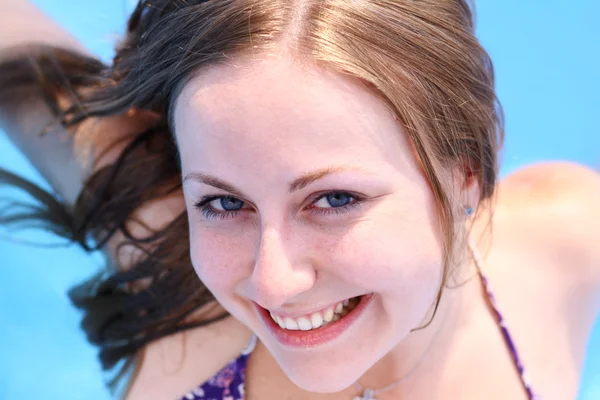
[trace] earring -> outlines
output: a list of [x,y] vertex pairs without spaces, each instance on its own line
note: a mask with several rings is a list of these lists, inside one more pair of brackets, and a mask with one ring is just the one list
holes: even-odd
[[471,216],[473,214],[474,210],[472,207],[466,207],[465,212],[467,216]]

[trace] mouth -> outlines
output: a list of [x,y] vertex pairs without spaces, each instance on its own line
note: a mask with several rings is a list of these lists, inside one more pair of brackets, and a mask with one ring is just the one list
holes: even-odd
[[255,303],[261,317],[277,341],[286,346],[307,348],[317,346],[333,340],[338,337],[350,327],[363,313],[375,295],[372,293],[345,300],[318,312],[296,318],[282,316],[272,313]]

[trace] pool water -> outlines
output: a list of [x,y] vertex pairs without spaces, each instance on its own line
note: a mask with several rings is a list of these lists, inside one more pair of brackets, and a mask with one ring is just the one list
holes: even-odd
[[[495,63],[499,96],[505,108],[507,119],[507,140],[503,159],[502,176],[535,160],[554,159],[574,160],[598,168],[600,164],[600,125],[597,118],[597,95],[600,91],[600,80],[597,68],[600,57],[596,50],[600,31],[595,16],[600,15],[600,3],[592,0],[582,0],[572,3],[550,0],[525,2],[514,0],[487,0],[478,2],[478,34]],[[71,285],[89,276],[103,264],[99,256],[92,257],[73,247],[38,247],[10,242],[3,235],[0,239],[1,268],[0,297],[0,399],[100,400],[109,398],[94,350],[86,341],[78,327],[81,316],[70,304],[65,292]],[[112,45],[123,29],[126,15],[131,8],[130,2],[123,0],[106,0],[94,2],[75,0],[36,0],[38,4],[107,62],[110,58]],[[579,400],[600,399],[600,323],[589,340],[584,375]],[[41,179],[4,136],[0,134],[0,166],[11,169],[43,184]],[[57,244],[57,239],[44,232],[30,231],[18,236],[18,240],[38,243]]]

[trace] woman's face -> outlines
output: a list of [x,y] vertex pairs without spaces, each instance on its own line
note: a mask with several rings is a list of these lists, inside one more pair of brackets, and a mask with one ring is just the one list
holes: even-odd
[[[439,290],[442,265],[441,234],[437,226],[433,195],[400,124],[385,103],[357,81],[313,66],[302,66],[282,56],[270,56],[259,61],[237,60],[235,66],[212,66],[188,83],[177,100],[174,118],[181,157],[185,197],[189,219],[192,261],[197,274],[218,300],[233,315],[254,331],[295,385],[314,392],[338,391],[348,386],[401,341],[414,328],[422,325]],[[344,307],[344,300],[360,297],[357,307],[354,300]]]

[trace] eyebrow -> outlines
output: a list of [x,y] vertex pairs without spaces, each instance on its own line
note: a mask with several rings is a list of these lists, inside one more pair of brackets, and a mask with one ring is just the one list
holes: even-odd
[[[293,193],[304,188],[310,184],[331,174],[344,171],[355,171],[370,172],[361,168],[342,166],[336,167],[329,167],[306,173],[291,182],[288,189],[289,193]],[[245,197],[241,191],[234,186],[214,176],[202,173],[191,172],[187,174],[183,179],[182,183],[191,180],[221,189],[229,192],[237,196]]]

